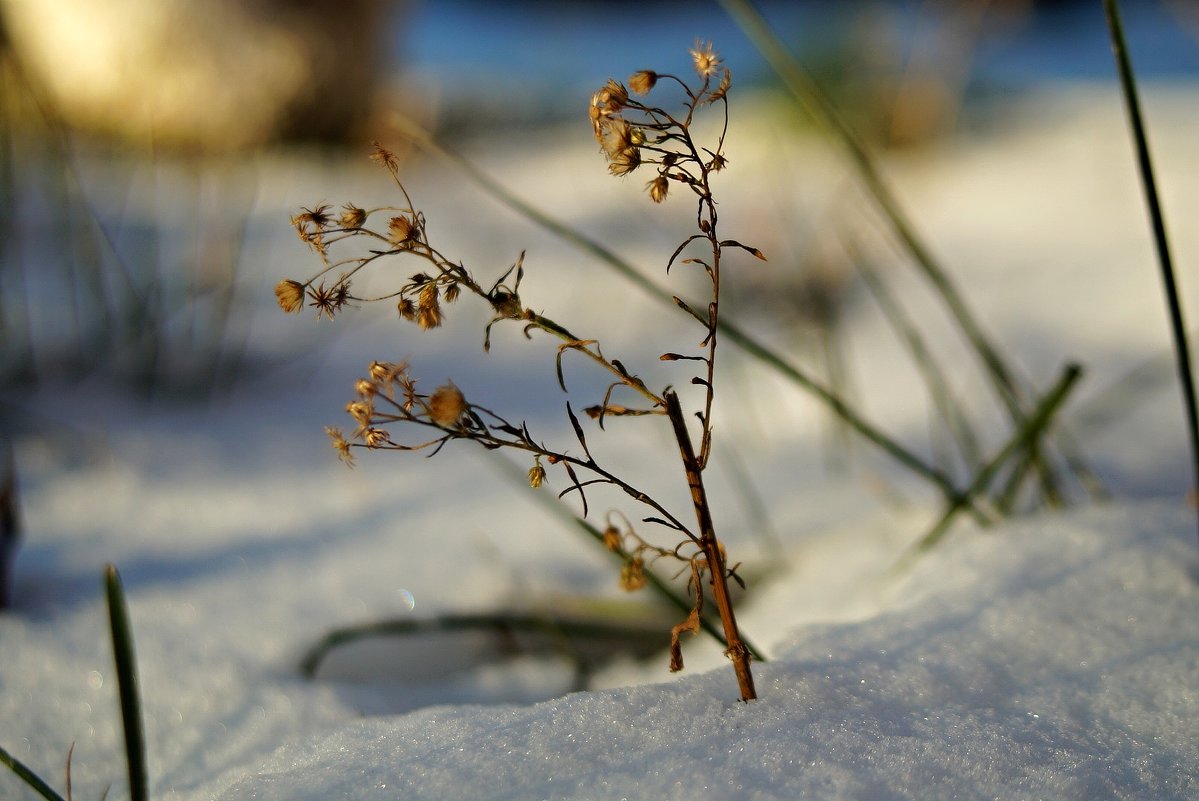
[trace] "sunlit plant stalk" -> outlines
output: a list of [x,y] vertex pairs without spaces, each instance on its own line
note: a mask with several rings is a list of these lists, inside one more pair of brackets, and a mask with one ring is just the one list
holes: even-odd
[[[663,353],[660,361],[698,363],[690,383],[703,388],[697,447],[675,391],[652,389],[620,360],[606,356],[598,339],[579,336],[561,323],[525,305],[520,297],[524,253],[488,288],[461,263],[451,260],[430,242],[425,218],[401,183],[394,154],[377,144],[374,158],[388,170],[404,198],[404,205],[368,210],[347,203],[336,218],[325,205],[303,210],[291,220],[299,235],[322,259],[326,266],[306,281],[284,280],[275,288],[279,304],[287,313],[301,310],[305,303],[330,319],[354,301],[394,300],[399,315],[425,329],[438,328],[444,321],[443,304],[471,294],[489,306],[494,316],[484,330],[484,349],[489,351],[494,324],[520,322],[527,337],[537,332],[557,339],[557,379],[564,392],[563,356],[577,352],[609,375],[610,383],[602,401],[583,410],[603,428],[607,418],[668,416],[697,518],[694,529],[639,487],[601,463],[591,452],[582,423],[569,402],[565,409],[580,451],[552,446],[533,435],[527,424],[470,400],[451,382],[430,393],[420,391],[407,363],[375,362],[357,385],[358,397],[346,407],[358,426],[349,436],[330,428],[333,444],[345,460],[352,461],[352,448],[436,452],[453,440],[466,439],[490,450],[507,449],[533,458],[527,477],[534,489],[545,483],[547,466],[564,469],[570,484],[560,495],[577,494],[587,516],[587,488],[601,484],[620,490],[650,512],[641,522],[663,527],[681,539],[672,548],[652,544],[623,516],[606,528],[602,537],[609,550],[625,554],[620,581],[627,590],[644,587],[647,566],[661,559],[683,561],[693,604],[686,619],[671,630],[671,670],[683,669],[680,635],[700,631],[707,584],[720,617],[729,658],[733,662],[742,700],[756,698],[750,663],[753,653],[739,635],[727,580],[741,581],[716,536],[702,474],[710,459],[720,319],[721,267],[727,249],[765,258],[757,248],[718,235],[718,214],[710,178],[728,164],[723,151],[731,74],[708,43],[697,43],[690,53],[699,84],[693,85],[676,76],[647,70],[633,74],[627,85],[611,79],[590,99],[589,114],[594,134],[613,176],[625,176],[641,168],[655,173],[645,187],[652,202],[662,203],[672,191],[689,192],[696,204],[696,232],[685,238],[668,259],[666,269],[702,269],[712,287],[709,301],[699,308],[675,295],[671,301],[703,326],[702,354]],[[359,297],[351,287],[356,275],[378,259],[395,256],[415,258],[428,265],[395,290],[380,297]],[[692,136],[694,115],[713,105],[719,107],[724,121],[714,142],[706,146]],[[681,113],[636,99],[652,93],[659,84],[669,84],[684,95]],[[331,262],[328,249],[342,240],[364,236],[372,245],[367,254]],[[393,439],[392,430],[398,425],[427,431],[426,437],[415,442]],[[386,232],[369,227],[369,219],[379,211],[388,215]],[[632,395],[630,406],[617,393]]]

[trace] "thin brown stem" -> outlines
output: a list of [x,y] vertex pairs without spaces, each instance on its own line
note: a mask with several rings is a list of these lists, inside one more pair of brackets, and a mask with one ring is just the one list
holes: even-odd
[[713,598],[719,612],[728,648],[725,653],[733,663],[743,701],[755,700],[757,696],[750,666],[751,653],[740,637],[728,588],[726,570],[721,545],[716,536],[700,469],[677,395],[672,390],[664,393],[667,412],[674,430],[696,513],[700,537],[700,545],[705,554]]

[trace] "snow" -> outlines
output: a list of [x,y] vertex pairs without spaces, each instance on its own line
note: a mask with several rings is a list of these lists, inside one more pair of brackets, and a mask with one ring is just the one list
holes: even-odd
[[[745,633],[771,657],[754,668],[760,699],[740,704],[728,661],[700,638],[685,643],[686,671],[668,675],[665,656],[613,658],[583,692],[572,692],[569,666],[537,653],[499,659],[485,641],[465,636],[367,642],[334,652],[313,681],[299,673],[301,655],[328,630],[349,624],[452,612],[615,608],[652,617],[655,611],[617,593],[611,565],[475,452],[457,447],[429,460],[381,453],[349,472],[333,458],[320,426],[338,423],[353,380],[371,359],[408,357],[433,386],[445,377],[508,408],[531,396],[531,423],[548,437],[566,432],[547,352],[509,331],[485,359],[466,310],[426,339],[367,309],[320,328],[270,309],[273,281],[316,267],[286,227],[287,211],[331,196],[365,205],[388,191],[374,169],[314,162],[288,168],[264,163],[245,280],[262,295],[252,323],[259,356],[294,359],[203,408],[139,405],[108,397],[102,387],[44,392],[35,405],[38,431],[17,441],[27,536],[16,564],[16,609],[0,617],[0,744],[60,789],[69,746],[75,798],[125,797],[119,715],[99,577],[106,561],[117,564],[127,586],[145,705],[151,790],[154,799],[912,799],[1182,799],[1199,797],[1199,554],[1177,395],[1172,381],[1144,388],[1134,411],[1076,431],[1118,500],[1030,516],[980,531],[963,519],[940,545],[902,571],[890,568],[938,514],[934,498],[868,448],[854,446],[855,478],[822,470],[826,426],[818,409],[753,366],[736,375],[762,390],[731,389],[718,426],[736,444],[771,512],[777,545],[744,533],[734,489],[719,484],[719,525],[751,583],[738,608]],[[1066,86],[1032,99],[1004,128],[955,140],[944,153],[896,159],[889,172],[987,323],[1043,387],[1070,357],[1087,365],[1089,386],[1072,410],[1100,403],[1126,370],[1167,350],[1160,294],[1117,98],[1111,88]],[[409,188],[468,264],[504,265],[527,245],[528,293],[584,330],[613,330],[611,353],[678,335],[642,297],[595,303],[616,279],[488,203],[445,168],[415,163]],[[605,177],[582,130],[470,145],[473,154],[529,196],[599,233],[631,227],[627,253],[652,264],[668,249],[635,186]],[[839,183],[821,156],[798,152],[779,170],[775,136],[752,127],[730,133],[731,170],[721,222],[770,254],[780,247],[755,175],[789,186],[810,161],[817,175],[799,205]],[[1180,265],[1197,264],[1199,241],[1182,223],[1198,211],[1195,90],[1169,86],[1148,96],[1147,114],[1166,109],[1155,139]],[[928,411],[911,396],[889,333],[855,302],[845,333],[864,405],[889,428],[918,439]],[[626,458],[656,493],[685,499],[682,478]],[[641,436],[612,426],[601,446],[616,459]],[[0,798],[34,799],[12,774],[0,773]],[[924,302],[915,284],[901,294],[918,311]],[[980,405],[981,394],[964,374],[959,388]],[[1184,274],[1184,300],[1197,298]]]

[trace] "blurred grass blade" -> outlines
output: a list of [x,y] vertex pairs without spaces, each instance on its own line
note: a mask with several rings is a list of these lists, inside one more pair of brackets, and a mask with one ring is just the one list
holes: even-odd
[[140,700],[140,695],[133,638],[123,586],[115,565],[109,564],[105,567],[104,576],[115,662],[118,681],[120,704],[124,731],[131,801],[148,801],[149,796],[145,755],[145,741]]
[[1163,213],[1160,202],[1135,79],[1117,0],[1104,0],[1103,4],[1111,39],[1112,47],[1126,106],[1135,147],[1139,172],[1152,227],[1170,319],[1178,373],[1182,389],[1192,457],[1193,482],[1199,482],[1199,414],[1188,342]]
[[[964,494],[973,497],[981,495],[1005,463],[1015,454],[1030,447],[1046,430],[1057,412],[1082,374],[1081,366],[1070,364],[1064,370],[1057,384],[1048,392],[1021,429],[1014,434],[995,456],[981,468]],[[926,535],[906,552],[897,563],[895,569],[903,568],[917,554],[928,550],[937,544],[947,532],[956,515],[962,510],[961,504],[952,504],[945,511],[942,516]]]
[[901,343],[905,345],[914,364],[924,382],[937,413],[953,441],[964,464],[969,471],[975,470],[981,461],[978,439],[966,415],[952,392],[943,370],[926,343],[917,326],[907,314],[873,265],[869,263],[852,242],[846,241],[845,245],[858,274]]
[[33,771],[0,746],[0,762],[8,767],[35,792],[48,801],[67,801],[55,791]]
[[[940,297],[966,340],[974,350],[997,396],[1001,401],[1016,430],[1024,428],[1027,399],[1014,371],[981,327],[947,272],[918,235],[879,170],[873,156],[837,110],[833,103],[781,41],[750,0],[719,0],[721,5],[777,74],[801,108],[843,146],[861,181],[920,271]],[[1037,467],[1044,495],[1051,503],[1062,497],[1057,475],[1043,462],[1038,462]],[[1075,454],[1066,461],[1073,465],[1082,461]]]
[[817,123],[833,134],[846,150],[859,176],[898,238],[942,298],[961,330],[980,358],[999,396],[1018,425],[1022,417],[1020,392],[1006,362],[978,324],[949,276],[919,237],[877,168],[874,159],[831,102],[781,42],[765,20],[749,0],[720,0],[720,3],[774,70],[799,104]]

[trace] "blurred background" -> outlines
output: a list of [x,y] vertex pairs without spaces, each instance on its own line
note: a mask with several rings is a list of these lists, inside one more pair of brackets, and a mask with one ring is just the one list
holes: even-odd
[[[414,2],[355,0],[333,4],[293,0],[109,0],[0,0],[0,437],[55,427],[52,399],[85,387],[89,397],[204,403],[303,362],[308,380],[319,371],[307,357],[323,345],[322,332],[276,315],[269,290],[281,276],[305,278],[317,267],[286,224],[300,205],[343,202],[371,180],[382,203],[388,190],[364,162],[372,139],[397,149],[451,219],[477,202],[470,184],[397,135],[397,118],[427,127],[443,143],[503,171],[536,163],[514,152],[587,151],[586,99],[610,74],[621,78],[640,68],[688,70],[686,50],[698,39],[711,39],[733,72],[739,114],[768,123],[776,142],[757,130],[743,150],[812,153],[811,180],[770,187],[772,223],[756,242],[786,264],[737,290],[763,328],[794,330],[795,354],[832,385],[849,389],[840,321],[861,302],[863,280],[852,269],[853,248],[822,235],[863,199],[845,190],[845,174],[823,171],[837,149],[818,142],[759,52],[718,3],[665,0],[626,2]],[[1114,73],[1103,14],[1097,1],[826,2],[758,2],[771,27],[834,101],[863,141],[899,165],[921,163],[965,138],[994,135],[1047,85],[1098,86],[1115,98]],[[1188,85],[1199,73],[1199,1],[1140,0],[1123,4],[1137,72],[1146,83]],[[580,211],[576,220],[595,236],[631,221]],[[634,217],[629,237],[661,251],[664,239]],[[752,175],[743,176],[750,210],[760,198]],[[507,175],[518,195],[527,172]],[[1138,351],[1120,364],[1131,368],[1147,355]],[[543,191],[532,179],[526,197]]]
[[[831,394],[956,487],[968,485],[1074,359],[1087,371],[1057,430],[1005,463],[985,501],[1001,514],[1114,496],[1182,498],[1193,483],[1161,291],[1101,3],[1020,0],[755,2],[769,27],[837,109],[1007,365],[1022,397],[1014,410],[871,192],[843,139],[798,104],[723,2],[652,0],[597,2],[343,0],[0,0],[0,584],[13,562],[16,520],[28,519],[15,596],[49,603],[94,592],[94,566],[115,559],[133,582],[178,584],[221,569],[238,578],[269,570],[325,577],[310,596],[362,599],[357,618],[392,610],[478,608],[618,590],[602,550],[583,569],[562,522],[496,477],[496,464],[465,448],[431,461],[388,454],[351,474],[337,463],[321,428],[353,425],[342,412],[369,361],[411,359],[426,389],[448,380],[551,441],[573,443],[554,373],[554,345],[497,325],[489,357],[480,348],[488,311],[455,303],[444,328],[422,334],[396,318],[394,308],[348,309],[333,322],[280,313],[271,289],[283,278],[306,280],[322,266],[288,223],[302,207],[402,205],[391,179],[368,159],[375,139],[393,149],[434,244],[488,285],[525,251],[524,303],[591,335],[656,386],[687,381],[655,354],[694,346],[697,326],[496,195],[495,185],[618,255],[654,284],[697,298],[704,287],[663,264],[696,220],[685,198],[650,204],[642,176],[612,179],[592,137],[586,105],[604,80],[647,68],[691,76],[688,48],[710,39],[733,73],[727,170],[718,175],[721,231],[767,253],[770,262],[734,261],[721,312],[793,372],[724,345],[711,486],[723,531],[753,583],[792,544],[879,515],[886,538],[912,540],[953,498],[832,411]],[[1199,314],[1199,226],[1199,0],[1127,0],[1122,4],[1173,233],[1185,307]],[[648,464],[645,447],[674,448],[646,426],[621,424],[605,433],[605,455],[669,503],[688,503],[682,482]],[[570,387],[586,405],[601,398],[606,382],[568,364]],[[438,149],[460,154],[496,184],[489,184]],[[380,295],[395,274],[379,263]],[[344,617],[338,606],[310,625]]]

